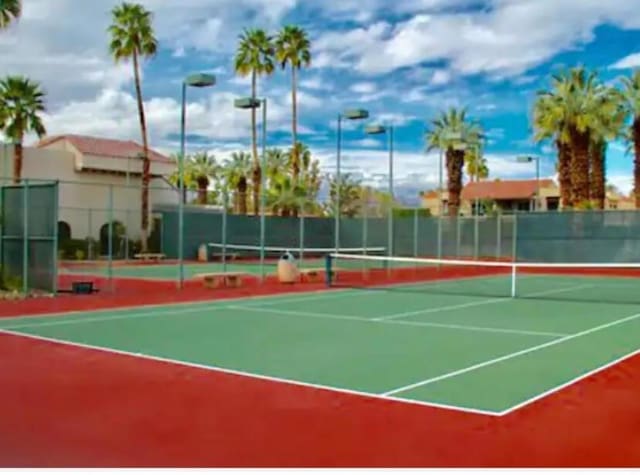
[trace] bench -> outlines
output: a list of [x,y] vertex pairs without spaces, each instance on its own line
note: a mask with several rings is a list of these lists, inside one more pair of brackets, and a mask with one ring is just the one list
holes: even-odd
[[134,255],[134,259],[145,261],[154,261],[156,262],[161,260],[165,258],[165,254],[157,253],[140,253]]
[[[319,282],[323,280],[326,272],[326,268],[304,268],[299,270],[299,274],[302,282]],[[334,278],[337,273],[339,269],[333,269]]]
[[242,278],[248,276],[249,274],[245,272],[217,272],[215,273],[211,273],[199,274],[195,276],[197,280],[202,280],[206,288],[214,289],[224,287],[239,287],[242,283]]
[[210,255],[212,260],[213,260],[219,259],[221,262],[224,256],[225,261],[232,261],[238,258],[240,254],[236,253],[227,253],[223,255],[222,253],[213,253],[211,254]]

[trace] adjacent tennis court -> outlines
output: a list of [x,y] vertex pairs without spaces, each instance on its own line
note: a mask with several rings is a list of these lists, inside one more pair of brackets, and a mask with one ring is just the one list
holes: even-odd
[[[635,277],[547,273],[541,271],[518,277],[518,297],[512,298],[509,293],[514,284],[512,273],[490,266],[475,274],[468,269],[458,275],[449,272],[444,279],[434,279],[442,270],[430,264],[430,279],[402,283],[397,274],[356,289],[355,275],[391,275],[388,262],[383,269],[347,273],[335,281],[346,287],[313,293],[70,314],[6,319],[0,321],[0,331],[141,356],[244,374],[250,376],[400,400],[492,415],[504,415],[599,370],[640,352],[640,304]],[[403,266],[403,272],[417,272]]]

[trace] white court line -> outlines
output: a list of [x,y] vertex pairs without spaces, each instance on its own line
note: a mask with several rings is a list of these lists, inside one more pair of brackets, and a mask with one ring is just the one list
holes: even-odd
[[501,416],[505,416],[550,396],[575,384],[581,381],[613,367],[637,356],[640,356],[640,349],[632,352],[586,373],[585,373],[562,384],[554,387],[542,393],[528,399],[499,413]]
[[464,374],[508,360],[563,343],[584,336],[603,330],[640,318],[640,312],[633,315],[577,333],[560,338],[549,342],[483,362],[455,371],[431,378],[398,388],[386,392],[382,395],[389,396],[405,392]]
[[380,320],[348,315],[330,314],[317,313],[301,311],[290,311],[255,307],[235,306],[226,307],[232,310],[261,312],[278,315],[316,318],[325,319],[355,321],[365,323],[370,323],[422,327],[448,329],[466,331],[511,334],[531,336],[559,337],[567,335],[565,334],[533,331],[490,327],[484,327],[437,323],[412,321],[392,321]]
[[[515,300],[510,297],[504,297],[500,298],[490,299],[456,305],[447,306],[402,313],[376,318],[375,321],[388,321],[413,316],[435,313],[442,311],[446,311],[460,309],[497,303],[511,302]],[[522,298],[528,298],[562,293],[592,287],[592,285],[580,285],[570,287],[523,295]]]
[[47,337],[0,329],[0,335],[2,334],[78,348],[131,357],[163,363],[244,377],[265,381],[315,389],[319,390],[351,395],[390,402],[455,411],[493,417],[499,416],[498,412],[437,403],[386,396],[378,394],[313,383],[309,383],[277,377],[214,366],[149,355],[122,350],[68,341]]

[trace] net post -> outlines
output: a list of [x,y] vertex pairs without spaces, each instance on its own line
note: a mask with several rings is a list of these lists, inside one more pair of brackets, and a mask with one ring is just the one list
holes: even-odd
[[25,178],[23,188],[23,250],[22,289],[25,296],[28,292],[28,261],[29,239],[29,201],[28,197],[29,187],[29,180]]
[[327,254],[325,258],[325,282],[327,287],[331,287],[332,285],[332,276],[333,278],[332,271],[332,256],[331,254]]
[[517,292],[516,282],[517,280],[517,266],[514,262],[511,267],[512,267],[511,278],[511,298],[516,298]]

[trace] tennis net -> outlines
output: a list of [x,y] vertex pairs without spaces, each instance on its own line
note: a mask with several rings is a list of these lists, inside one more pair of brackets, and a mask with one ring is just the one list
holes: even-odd
[[393,257],[334,253],[327,256],[327,283],[334,287],[353,287],[377,290],[445,294],[502,298],[517,298],[578,301],[629,304],[640,304],[640,263],[620,264],[506,262]]
[[[258,261],[264,251],[265,259],[273,261],[279,259],[284,253],[291,253],[298,261],[311,260],[324,260],[327,255],[335,252],[336,248],[317,248],[273,246],[267,246],[263,247],[256,245],[232,244],[218,243],[209,243],[208,246],[209,257],[215,260],[239,260]],[[381,256],[387,254],[387,248],[383,247],[364,247],[362,248],[340,248],[339,251],[344,254],[366,256]]]

